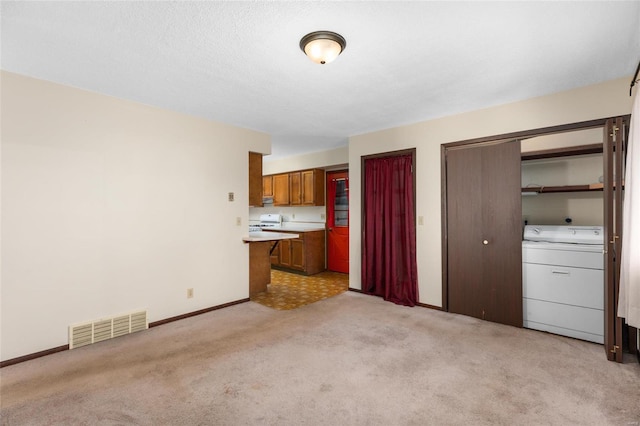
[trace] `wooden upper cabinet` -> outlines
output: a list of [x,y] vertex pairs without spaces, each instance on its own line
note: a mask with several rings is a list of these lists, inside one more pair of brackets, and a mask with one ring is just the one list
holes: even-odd
[[[264,196],[273,196],[273,206],[325,206],[325,171],[321,169],[312,169],[267,176],[263,176],[263,186]],[[271,189],[271,193],[267,192]]]
[[325,204],[324,195],[324,182],[325,174],[324,170],[318,169],[312,169],[290,173],[290,183],[291,205],[318,206],[322,206]]
[[313,169],[315,170],[301,171],[301,177],[302,185],[301,204],[305,205],[324,206],[325,204],[325,174],[324,170],[318,169]]
[[293,172],[289,173],[290,195],[290,205],[302,205],[302,195],[301,176],[301,172]]
[[251,152],[249,152],[249,206],[255,207],[259,207],[263,206],[263,198],[262,166],[262,154]]
[[284,205],[290,205],[289,182],[289,173],[273,175],[273,206]]
[[263,197],[273,197],[273,176],[269,175],[270,176],[263,176]]

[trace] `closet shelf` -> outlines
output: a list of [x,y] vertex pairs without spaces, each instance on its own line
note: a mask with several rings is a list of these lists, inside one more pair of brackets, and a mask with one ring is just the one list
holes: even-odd
[[577,185],[553,186],[538,186],[522,187],[522,193],[550,193],[573,192],[580,192],[599,191],[603,190],[603,183],[597,183],[593,184]]
[[[592,183],[594,184],[577,185],[555,186],[530,186],[521,188],[523,194],[526,193],[528,194],[533,193],[551,193],[574,192],[579,192],[602,191],[604,186],[602,183]],[[622,184],[622,188],[624,191],[625,184],[623,179]],[[614,187],[615,190],[615,184]]]

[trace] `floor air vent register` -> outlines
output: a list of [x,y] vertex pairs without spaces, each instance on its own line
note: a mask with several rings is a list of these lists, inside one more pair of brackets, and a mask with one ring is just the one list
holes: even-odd
[[72,349],[140,331],[148,329],[147,311],[137,311],[127,314],[120,315],[110,318],[103,318],[99,320],[73,325],[69,327],[69,348]]

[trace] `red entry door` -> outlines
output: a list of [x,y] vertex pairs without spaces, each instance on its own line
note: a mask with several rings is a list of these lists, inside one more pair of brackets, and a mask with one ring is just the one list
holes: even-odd
[[338,172],[327,172],[327,224],[327,242],[328,270],[343,273],[349,273],[349,196],[348,171],[342,171]]

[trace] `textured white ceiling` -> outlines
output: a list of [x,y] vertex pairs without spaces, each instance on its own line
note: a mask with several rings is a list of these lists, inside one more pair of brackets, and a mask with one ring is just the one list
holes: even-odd
[[[640,57],[640,2],[398,2],[12,2],[1,1],[1,69],[266,132],[272,135],[272,159],[346,145],[349,136],[584,86],[633,74]],[[298,47],[301,36],[316,30],[332,30],[346,37],[348,47],[336,61],[327,65],[313,64]]]

